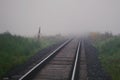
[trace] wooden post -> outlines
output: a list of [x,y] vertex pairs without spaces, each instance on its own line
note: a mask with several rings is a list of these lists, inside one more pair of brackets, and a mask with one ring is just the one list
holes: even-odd
[[41,28],[39,26],[38,36],[38,40],[40,40],[40,38]]

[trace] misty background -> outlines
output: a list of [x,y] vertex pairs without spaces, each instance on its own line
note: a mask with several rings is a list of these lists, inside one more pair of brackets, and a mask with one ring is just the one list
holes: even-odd
[[79,34],[89,32],[107,32],[105,31],[111,32],[114,34],[119,34],[120,26],[120,0],[0,0],[0,33],[8,31],[12,33],[13,34],[22,35],[33,36],[37,34],[40,25],[41,27],[42,34],[48,35],[61,34]]

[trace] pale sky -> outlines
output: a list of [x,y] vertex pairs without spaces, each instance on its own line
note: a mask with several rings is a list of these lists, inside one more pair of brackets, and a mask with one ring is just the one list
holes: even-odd
[[7,31],[9,31],[14,34],[23,35],[33,35],[37,34],[39,26],[41,26],[42,31],[42,35],[43,34],[51,35],[60,33],[63,34],[67,34],[71,33],[73,34],[89,32],[97,32],[95,31],[102,32],[109,31],[115,33],[113,34],[118,34],[120,30],[120,0],[0,0],[0,33]]

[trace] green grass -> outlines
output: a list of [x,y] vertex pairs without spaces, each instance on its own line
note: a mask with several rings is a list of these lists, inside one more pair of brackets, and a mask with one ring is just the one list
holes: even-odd
[[113,80],[120,80],[120,37],[113,37],[105,40],[103,40],[96,42],[96,46],[98,49],[100,53],[99,55],[99,59],[101,60],[102,65],[105,69],[112,77]]
[[14,36],[9,33],[3,33],[5,34],[0,34],[0,78],[8,71],[15,66],[16,66],[23,63],[29,58],[34,55],[37,51],[42,49],[48,46],[57,42],[57,38],[55,41],[55,38],[47,37],[41,38],[39,42],[38,40],[31,38],[27,38],[19,36]]

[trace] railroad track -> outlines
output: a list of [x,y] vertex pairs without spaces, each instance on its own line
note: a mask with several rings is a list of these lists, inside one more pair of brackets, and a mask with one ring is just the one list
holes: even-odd
[[[25,74],[20,78],[18,79],[21,80],[82,80],[80,79],[84,80],[87,80],[87,74],[86,76],[87,72],[85,59],[84,49],[82,45],[83,45],[82,41],[80,41],[77,39],[73,40],[69,40],[65,42],[59,47],[44,59],[34,67]],[[82,70],[80,72],[80,69],[84,69]],[[79,58],[82,57],[81,59]]]
[[78,39],[74,39],[72,40],[68,40],[66,41],[50,54],[33,67],[27,72],[20,77],[16,79],[11,79],[5,78],[2,80],[111,80],[107,74],[103,71],[99,63],[99,61],[97,57],[96,50],[93,46],[86,41],[84,42],[82,39],[81,41]]
[[50,54],[47,56],[37,64],[20,77],[15,79],[3,78],[3,80],[87,80],[87,69],[85,53],[83,41],[81,41],[78,39],[70,39],[66,41]]

